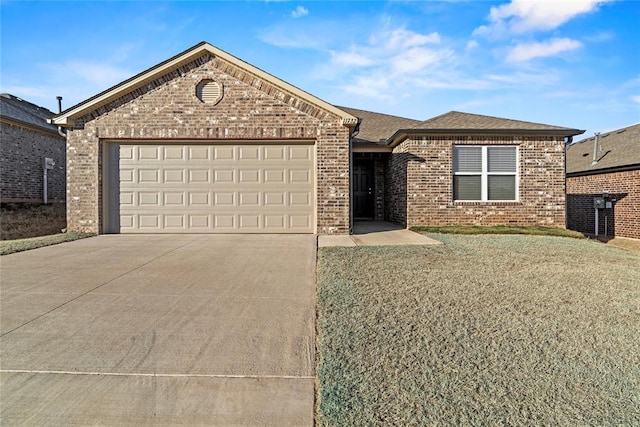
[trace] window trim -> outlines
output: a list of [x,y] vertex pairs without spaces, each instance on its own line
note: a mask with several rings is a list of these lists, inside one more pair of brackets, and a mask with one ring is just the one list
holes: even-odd
[[[466,203],[464,202],[475,203],[479,202],[488,203],[512,203],[520,201],[520,176],[519,172],[520,168],[520,154],[519,145],[505,144],[492,144],[488,145],[470,144],[455,144],[452,148],[452,165],[453,177],[458,176],[481,176],[481,200],[464,200],[455,198],[455,181],[452,177],[452,201],[458,203]],[[515,164],[516,167],[514,172],[488,172],[488,148],[492,147],[514,147],[516,151]],[[481,172],[456,172],[453,163],[454,156],[453,151],[458,147],[481,147]],[[488,176],[515,176],[515,198],[504,200],[490,200],[488,197],[489,186],[488,188]]]

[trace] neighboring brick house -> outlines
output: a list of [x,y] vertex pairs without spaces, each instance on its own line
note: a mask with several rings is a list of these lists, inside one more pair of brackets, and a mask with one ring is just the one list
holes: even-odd
[[[640,123],[625,128],[597,135],[598,142],[596,147],[596,136],[579,141],[568,146],[566,151],[567,163],[567,227],[588,234],[596,234],[608,237],[623,237],[640,239]],[[598,210],[598,230],[596,230],[596,210],[593,198],[604,198],[604,207]]]
[[409,226],[433,224],[540,224],[565,227],[564,178],[564,141],[582,130],[453,112],[424,122],[331,105],[204,42],[57,115],[53,122],[68,129],[68,228],[98,233],[129,232],[297,233],[348,234],[355,219],[385,219]]
[[13,202],[43,203],[44,186],[43,162],[45,158],[53,159],[54,167],[47,171],[47,184],[48,201],[61,202],[66,201],[66,178],[65,171],[66,143],[64,138],[58,134],[57,127],[46,122],[55,114],[46,109],[9,94],[0,94],[0,202]]

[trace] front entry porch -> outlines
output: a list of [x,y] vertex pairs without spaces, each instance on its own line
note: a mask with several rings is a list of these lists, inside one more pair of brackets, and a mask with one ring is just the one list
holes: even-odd
[[353,157],[352,176],[352,217],[355,225],[355,221],[368,220],[381,221],[385,220],[385,173],[387,153],[354,153]]

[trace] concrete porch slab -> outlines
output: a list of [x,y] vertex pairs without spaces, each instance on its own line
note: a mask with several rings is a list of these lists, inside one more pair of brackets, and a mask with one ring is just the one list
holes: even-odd
[[392,223],[379,221],[363,221],[354,223],[354,234],[347,236],[319,236],[318,241],[318,247],[342,247],[365,246],[425,245],[433,245],[442,244],[440,242]]

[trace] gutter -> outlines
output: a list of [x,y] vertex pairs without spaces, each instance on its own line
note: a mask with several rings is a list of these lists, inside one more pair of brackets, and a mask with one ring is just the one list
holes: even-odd
[[400,129],[395,133],[386,141],[386,145],[395,146],[410,136],[415,135],[443,135],[476,136],[515,135],[538,136],[555,136],[570,137],[584,133],[586,130],[572,129],[543,129],[539,130],[527,129],[475,129],[471,128],[469,129]]

